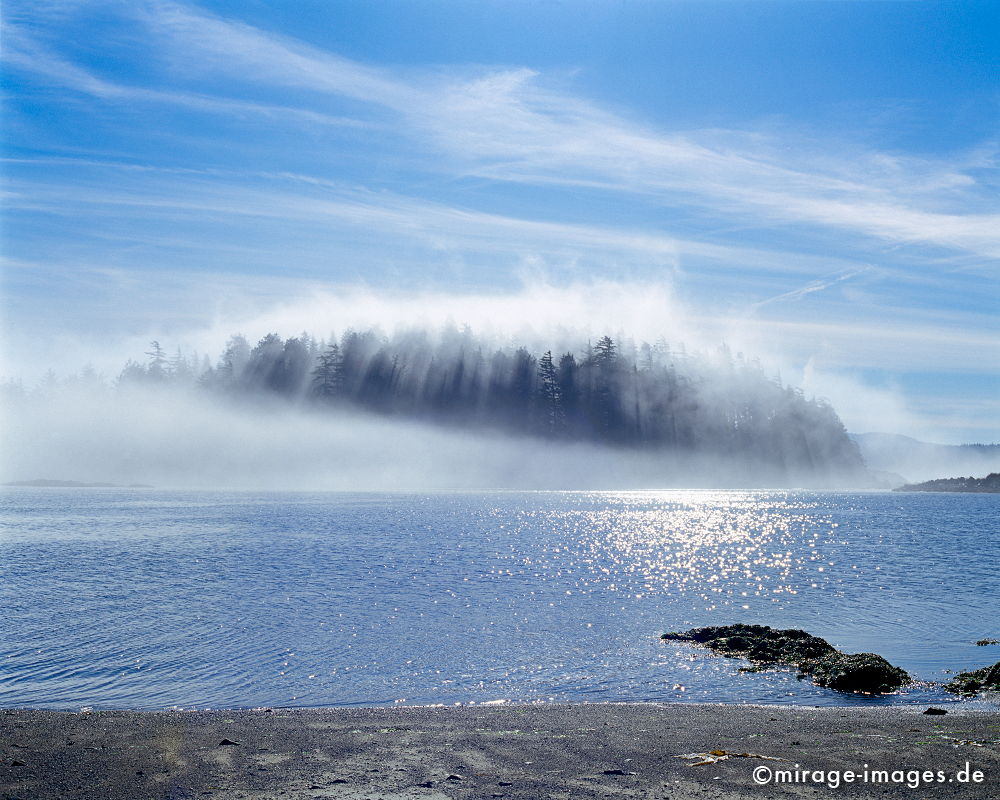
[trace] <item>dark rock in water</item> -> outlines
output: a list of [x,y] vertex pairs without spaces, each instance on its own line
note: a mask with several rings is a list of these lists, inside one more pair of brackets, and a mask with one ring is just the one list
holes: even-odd
[[1000,661],[990,666],[984,667],[977,670],[958,674],[949,683],[944,686],[944,690],[963,695],[973,695],[983,691],[1000,691]]
[[798,667],[803,676],[808,675],[819,685],[843,691],[874,693],[892,691],[910,682],[910,677],[904,670],[894,667],[878,655],[869,653],[847,655],[839,652],[828,641],[798,629],[777,629],[762,625],[734,624],[696,628],[682,633],[674,632],[663,634],[660,639],[698,643],[725,655],[745,657],[756,665],[752,671],[771,665],[789,665]]
[[755,663],[764,664],[788,664],[797,665],[804,660],[816,658],[835,651],[834,647],[824,640],[797,629],[774,629],[769,626],[757,625],[734,624],[723,626],[712,626],[692,629],[684,633],[669,633],[661,635],[662,639],[696,642],[718,652],[744,656]]
[[985,646],[996,645],[1000,644],[1000,640],[992,638],[985,638],[975,642],[976,646]]
[[835,652],[821,658],[802,662],[799,666],[802,673],[809,675],[815,684],[843,691],[856,692],[872,694],[890,692],[910,683],[911,679],[907,672],[892,665],[879,655],[872,653],[846,654]]

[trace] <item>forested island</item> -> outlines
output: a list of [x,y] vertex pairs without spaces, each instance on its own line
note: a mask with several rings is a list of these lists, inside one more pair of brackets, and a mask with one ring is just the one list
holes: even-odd
[[252,345],[243,335],[232,335],[218,361],[169,354],[155,341],[143,361],[128,361],[114,385],[119,392],[139,386],[157,392],[181,385],[231,402],[292,404],[330,415],[350,409],[466,430],[504,432],[555,441],[595,443],[650,452],[668,451],[682,460],[687,454],[724,459],[727,466],[767,466],[774,475],[832,476],[859,485],[867,474],[859,451],[831,406],[767,375],[761,365],[723,347],[712,353],[690,353],[683,347],[604,336],[573,348],[532,351],[518,342],[477,336],[468,328],[447,327],[441,331],[412,330],[388,336],[376,329],[350,330],[326,342],[305,334],[287,339],[271,332]]
[[915,484],[907,484],[897,488],[893,491],[951,492],[980,493],[1000,493],[1000,473],[991,473],[983,478],[967,477],[961,477],[937,479]]

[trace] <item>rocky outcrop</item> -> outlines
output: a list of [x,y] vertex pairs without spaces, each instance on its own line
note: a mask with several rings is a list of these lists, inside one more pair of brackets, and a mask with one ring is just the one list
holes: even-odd
[[788,664],[797,665],[806,660],[820,657],[836,651],[829,643],[802,630],[790,629],[774,629],[768,626],[740,624],[713,626],[692,629],[684,633],[665,633],[661,638],[669,640],[690,641],[704,645],[715,651],[730,655],[743,656],[758,664]]
[[987,666],[974,671],[960,673],[944,686],[944,689],[953,693],[967,696],[977,694],[983,691],[1000,691],[1000,661],[991,666]]
[[684,641],[700,644],[728,656],[742,656],[754,663],[757,669],[773,666],[787,665],[797,667],[801,677],[809,677],[818,685],[842,691],[876,694],[893,691],[911,682],[910,676],[903,670],[892,665],[879,655],[871,653],[847,654],[839,652],[825,640],[798,629],[776,629],[761,625],[734,624],[696,628],[680,633],[665,633],[660,637],[665,640]]
[[875,694],[891,692],[909,683],[911,679],[907,672],[890,664],[885,658],[873,653],[846,654],[835,652],[820,659],[806,662],[799,665],[800,671],[809,675],[816,684],[822,686],[842,691]]

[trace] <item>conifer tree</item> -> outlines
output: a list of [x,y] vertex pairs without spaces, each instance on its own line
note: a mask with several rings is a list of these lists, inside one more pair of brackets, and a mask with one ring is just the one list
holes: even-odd
[[562,432],[565,422],[561,399],[559,376],[553,360],[551,349],[539,359],[537,372],[541,430],[546,434],[552,436]]
[[312,374],[312,390],[315,395],[326,400],[330,400],[340,396],[343,389],[343,364],[339,345],[334,340],[318,357],[317,364]]

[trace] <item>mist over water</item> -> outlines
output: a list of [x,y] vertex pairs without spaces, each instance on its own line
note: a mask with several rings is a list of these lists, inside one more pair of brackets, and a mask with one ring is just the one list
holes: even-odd
[[[575,352],[609,332],[618,342],[633,337],[636,341],[685,343],[691,352],[712,352],[723,342],[749,359],[760,358],[769,376],[780,375],[810,396],[828,398],[850,430],[905,433],[927,441],[975,441],[956,437],[955,432],[917,413],[902,392],[886,384],[875,385],[863,379],[857,371],[871,367],[872,350],[859,353],[839,345],[835,348],[847,361],[830,360],[829,348],[797,330],[770,327],[750,314],[697,308],[677,299],[667,283],[593,279],[564,285],[525,275],[520,286],[505,292],[379,291],[358,284],[302,288],[294,293],[285,285],[269,286],[266,297],[247,298],[233,285],[215,287],[219,305],[214,314],[202,320],[167,323],[151,319],[143,333],[62,336],[49,340],[19,337],[14,330],[4,343],[2,375],[34,388],[51,367],[61,379],[79,372],[84,365],[92,365],[92,372],[114,380],[130,358],[142,363],[153,339],[161,341],[172,359],[180,349],[200,372],[206,353],[213,367],[234,331],[244,331],[252,344],[269,331],[311,331],[317,341],[331,336],[331,328],[341,331],[375,329],[395,333],[422,331],[433,341],[446,329],[467,320],[490,349],[515,341],[539,356],[550,348],[557,357],[567,351]],[[914,358],[909,340],[905,349],[878,349],[877,363],[907,364]],[[934,414],[947,419],[949,409],[939,408]]]
[[163,487],[343,490],[437,488],[529,488],[552,489],[597,488],[722,487],[784,477],[764,474],[748,475],[747,470],[710,456],[674,456],[666,452],[647,452],[582,443],[544,441],[524,435],[513,436],[497,431],[477,432],[342,410],[334,414],[274,404],[263,406],[234,405],[198,392],[134,389],[123,395],[111,393],[68,392],[7,408],[2,473],[3,481],[49,478],[128,485],[138,483]]
[[887,472],[899,476],[909,483],[920,482],[945,477],[985,477],[988,473],[1000,472],[1000,444],[944,445],[918,441],[909,437],[879,433],[854,435],[869,468]]
[[724,348],[710,353],[690,353],[682,346],[603,337],[568,350],[533,353],[520,342],[449,325],[435,332],[412,327],[387,336],[377,329],[349,331],[326,342],[305,334],[285,339],[270,333],[252,346],[242,335],[231,336],[218,362],[172,355],[154,341],[145,364],[129,360],[113,386],[88,372],[27,392],[8,386],[2,411],[9,424],[1,477],[8,481],[41,478],[160,486],[344,489],[450,488],[864,487],[869,479],[857,448],[828,402],[814,400],[766,375],[762,366]]

